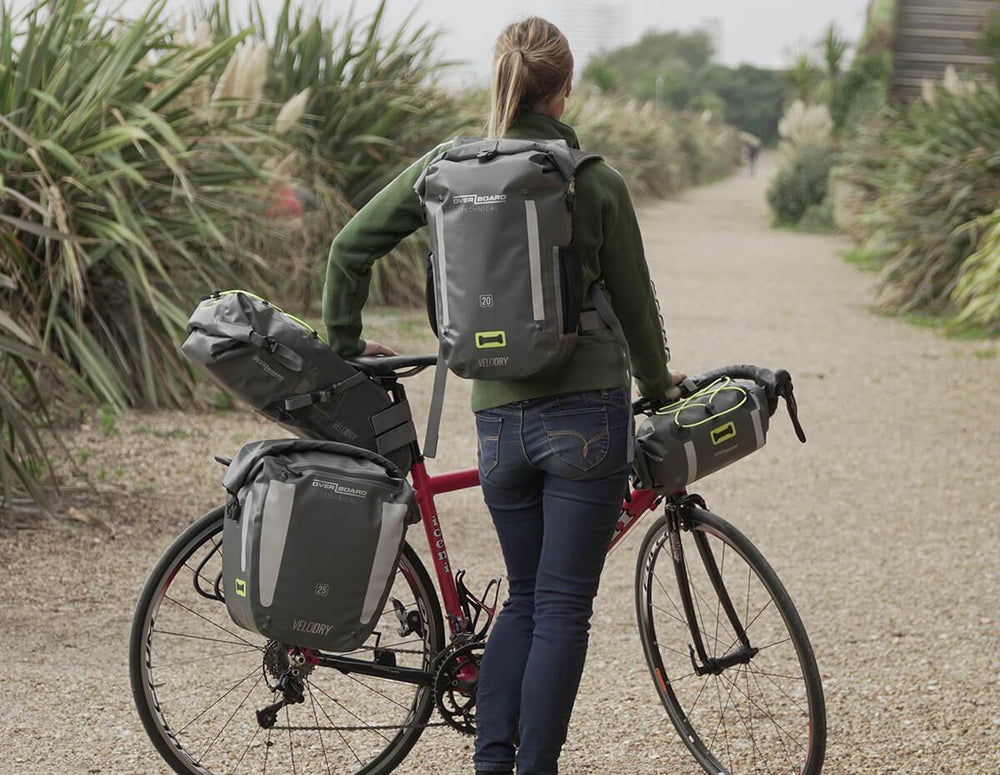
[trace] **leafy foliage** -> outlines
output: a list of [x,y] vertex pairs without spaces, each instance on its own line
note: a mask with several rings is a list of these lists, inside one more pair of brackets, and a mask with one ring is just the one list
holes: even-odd
[[705,32],[685,33],[648,33],[638,43],[611,51],[591,60],[584,72],[584,80],[602,93],[628,96],[653,101],[660,97],[663,104],[681,110],[692,108],[699,110],[710,109],[715,117],[758,136],[767,144],[777,140],[777,126],[787,86],[779,73],[746,65],[732,68],[715,63],[711,39]]
[[964,263],[953,297],[960,311],[956,319],[958,326],[975,326],[1000,334],[1000,209],[975,222],[977,249]]
[[[245,235],[255,250],[265,251],[285,268],[284,275],[295,286],[299,304],[309,305],[321,284],[321,258],[343,224],[405,166],[443,140],[471,129],[475,120],[458,99],[433,87],[433,75],[443,66],[438,57],[437,32],[407,20],[395,31],[386,28],[384,1],[367,19],[354,19],[350,14],[329,21],[318,11],[284,0],[274,24],[267,24],[260,6],[252,6],[252,26],[259,36],[267,35],[267,75],[263,90],[262,116],[276,122],[282,106],[305,94],[302,121],[284,136],[297,153],[283,164],[281,172],[291,181],[301,182],[318,199],[318,211],[307,217],[299,239],[288,240],[285,235],[258,243],[256,234]],[[425,245],[414,238],[373,267],[372,295],[375,302],[405,304],[422,300]],[[207,15],[217,40],[229,37],[237,27],[229,0],[218,0]]]
[[740,162],[740,145],[736,132],[726,126],[658,108],[653,103],[616,99],[595,95],[583,100],[570,100],[565,120],[575,127],[584,147],[598,150],[622,174],[636,197],[663,196],[675,193],[691,185],[708,182],[726,175]]
[[[986,229],[986,241],[980,242],[979,218],[990,217],[1000,205],[1000,97],[993,88],[968,86],[954,92],[938,90],[932,104],[916,102],[894,120],[862,136],[850,152],[844,177],[867,192],[869,204],[860,222],[859,235],[864,251],[878,258],[884,269],[884,288],[888,305],[901,311],[950,312],[953,300],[968,308],[977,293],[990,293],[993,287],[989,247],[993,229]],[[971,321],[990,304],[980,301],[963,320]]]
[[[822,206],[828,195],[830,173],[838,160],[838,155],[833,149],[806,145],[789,150],[790,156],[780,167],[769,187],[767,195],[777,225],[790,226],[799,224],[811,209]],[[812,213],[812,219],[819,217],[819,213]]]
[[236,224],[249,218],[260,195],[262,176],[241,148],[261,141],[252,129],[211,118],[183,98],[240,42],[237,35],[203,49],[177,46],[162,19],[165,1],[155,2],[127,29],[100,15],[93,0],[64,0],[34,6],[19,24],[5,16],[0,44],[0,153],[5,162],[0,190],[0,269],[12,282],[0,291],[4,307],[40,350],[64,360],[92,394],[118,408],[127,404],[166,405],[182,403],[190,397],[195,382],[175,345],[186,321],[193,288],[230,282],[260,273],[261,260],[237,248],[227,236]]

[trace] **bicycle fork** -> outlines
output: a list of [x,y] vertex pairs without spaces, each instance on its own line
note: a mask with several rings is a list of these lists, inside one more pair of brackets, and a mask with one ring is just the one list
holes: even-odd
[[693,643],[688,645],[693,671],[700,676],[708,674],[717,675],[735,665],[748,663],[760,650],[751,645],[744,626],[735,609],[706,536],[701,531],[691,531],[698,552],[714,590],[736,636],[736,649],[718,657],[710,657],[707,652],[694,605],[691,586],[680,532],[689,530],[683,513],[692,506],[693,499],[697,498],[701,507],[706,506],[699,496],[689,496],[682,504],[668,506],[669,531],[672,559],[679,589],[682,605]]

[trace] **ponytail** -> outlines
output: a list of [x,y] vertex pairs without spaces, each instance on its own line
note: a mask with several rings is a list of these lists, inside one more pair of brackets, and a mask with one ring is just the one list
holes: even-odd
[[495,51],[488,135],[493,138],[504,137],[520,110],[555,97],[566,87],[573,75],[573,57],[567,39],[555,25],[538,17],[532,17],[508,26],[498,38]]

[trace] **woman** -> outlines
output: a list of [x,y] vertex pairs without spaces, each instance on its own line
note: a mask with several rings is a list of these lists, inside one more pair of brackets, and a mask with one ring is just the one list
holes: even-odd
[[[623,351],[611,330],[584,332],[571,359],[554,374],[508,382],[474,382],[472,403],[479,437],[479,467],[484,497],[495,525],[507,568],[509,595],[488,639],[478,684],[475,762],[476,772],[532,774],[555,773],[585,660],[590,618],[608,545],[628,482],[632,418],[628,372]],[[628,342],[633,373],[644,397],[664,402],[678,374],[672,382],[657,304],[649,279],[638,226],[624,179],[604,162],[589,162],[578,171],[573,222],[574,243],[584,270],[584,287],[601,278]],[[439,146],[403,172],[349,222],[331,245],[324,297],[324,317],[331,345],[343,355],[393,353],[387,346],[361,339],[361,310],[367,298],[371,265],[424,223],[414,184],[422,171],[445,146]],[[566,38],[554,25],[536,17],[506,27],[496,43],[489,136],[536,140],[563,139],[578,149],[575,131],[559,121],[572,88],[573,58]]]

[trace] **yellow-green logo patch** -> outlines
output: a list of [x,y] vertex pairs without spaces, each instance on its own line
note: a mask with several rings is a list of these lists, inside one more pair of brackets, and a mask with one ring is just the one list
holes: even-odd
[[737,433],[735,425],[732,421],[712,430],[710,433],[713,445],[719,445],[736,437]]
[[506,346],[506,336],[504,331],[484,331],[475,333],[475,344],[477,349],[481,349],[502,348]]
[[243,597],[247,597],[246,581],[242,579],[237,578],[235,581],[235,590],[237,595]]

